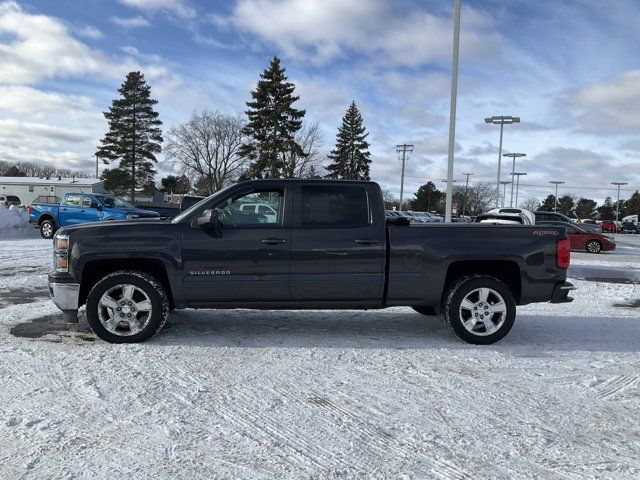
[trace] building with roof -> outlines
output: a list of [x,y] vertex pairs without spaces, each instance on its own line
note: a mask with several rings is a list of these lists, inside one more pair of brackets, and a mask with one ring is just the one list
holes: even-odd
[[67,193],[105,193],[102,181],[95,178],[78,178],[74,177],[68,178],[53,176],[48,178],[28,177],[0,177],[0,195],[13,195],[18,196],[22,204],[27,205],[32,203],[39,197],[57,197],[60,199]]

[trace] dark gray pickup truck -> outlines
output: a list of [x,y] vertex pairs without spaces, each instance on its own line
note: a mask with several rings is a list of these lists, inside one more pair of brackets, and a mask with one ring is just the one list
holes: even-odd
[[339,309],[374,309],[407,305],[424,315],[441,314],[445,322],[460,339],[474,344],[490,344],[504,338],[514,323],[517,305],[539,302],[567,303],[572,286],[565,281],[570,258],[570,245],[563,227],[469,224],[398,225],[386,220],[381,191],[377,184],[370,182],[311,180],[258,180],[236,184],[207,198],[168,221],[122,221],[74,226],[58,230],[54,244],[54,271],[49,276],[49,287],[54,303],[73,321],[80,306],[86,305],[87,320],[96,334],[104,340],[116,343],[139,342],[149,338],[162,329],[169,311],[176,308]]

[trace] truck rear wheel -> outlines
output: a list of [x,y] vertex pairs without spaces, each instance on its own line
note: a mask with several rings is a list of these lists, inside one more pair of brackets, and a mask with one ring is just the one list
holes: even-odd
[[87,299],[86,311],[88,323],[97,336],[110,343],[137,343],[148,339],[160,331],[166,322],[169,309],[169,303],[163,286],[153,277],[145,273],[137,271],[119,271],[107,275],[93,287]]
[[444,322],[453,332],[457,337],[468,343],[483,345],[492,344],[502,339],[510,330],[514,324],[516,312],[515,300],[511,291],[505,284],[493,277],[476,275],[461,277],[450,286],[443,299],[443,316]]
[[42,238],[47,239],[52,239],[57,229],[54,222],[49,219],[45,219],[40,225],[40,233]]

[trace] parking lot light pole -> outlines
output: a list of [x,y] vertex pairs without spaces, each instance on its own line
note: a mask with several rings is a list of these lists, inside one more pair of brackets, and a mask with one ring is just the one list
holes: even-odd
[[[502,208],[506,207],[505,206],[506,196],[506,185],[507,185],[513,182],[509,181],[501,181],[498,183],[503,185]],[[500,205],[497,206],[500,207]]]
[[485,123],[490,124],[500,124],[500,138],[499,143],[498,162],[498,166],[496,188],[496,207],[499,207],[500,189],[501,162],[502,154],[503,132],[503,128],[505,124],[509,124],[520,123],[520,117],[506,116],[492,116],[484,119]]
[[445,222],[451,222],[451,214],[453,191],[453,176],[454,160],[455,138],[456,107],[457,97],[458,69],[459,57],[460,23],[461,0],[455,0],[454,9],[453,53],[452,58],[452,73],[451,88],[450,111],[449,134],[448,150],[447,185],[445,204]]
[[466,176],[465,190],[463,206],[463,211],[462,216],[465,217],[466,211],[467,199],[468,193],[469,177],[474,174],[473,173],[467,172],[462,174]]
[[525,175],[527,175],[527,173],[523,172],[513,172],[513,174],[516,178],[516,185],[515,202],[515,206],[517,209],[518,202],[519,182],[519,180],[520,176]]
[[[619,215],[620,195],[620,187],[629,183],[627,182],[611,182],[613,186],[614,185],[617,186],[617,193],[616,214],[616,223],[619,221]],[[617,225],[616,224],[616,229],[617,229]]]
[[[511,157],[512,159],[512,169],[511,176],[513,177],[515,174],[515,164],[516,158],[524,157],[527,155],[524,153],[506,153],[502,155],[505,157]],[[514,195],[514,185],[512,180],[511,188],[511,192],[510,207],[514,207],[513,203]]]
[[550,181],[549,183],[553,184],[555,185],[555,189],[554,208],[554,212],[557,212],[558,200],[558,186],[559,184],[563,184],[566,182],[562,181]]

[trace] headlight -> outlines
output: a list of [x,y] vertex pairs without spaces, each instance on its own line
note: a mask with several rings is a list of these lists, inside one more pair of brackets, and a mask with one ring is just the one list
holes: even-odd
[[69,239],[68,235],[62,235],[56,234],[54,238],[54,244],[53,259],[54,267],[55,271],[60,272],[68,272],[69,264]]
[[68,235],[56,235],[54,238],[54,250],[68,250],[69,246],[69,239]]

